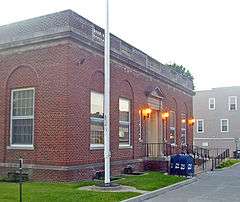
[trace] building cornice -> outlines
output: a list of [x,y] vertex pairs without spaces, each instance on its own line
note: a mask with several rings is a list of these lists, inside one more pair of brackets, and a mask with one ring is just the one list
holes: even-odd
[[[25,46],[33,45],[39,43],[57,40],[65,38],[69,38],[87,47],[98,51],[103,55],[104,47],[104,30],[71,10],[64,11],[44,16],[31,19],[24,21],[3,26],[0,27],[0,52]],[[111,51],[112,59],[118,60],[118,61],[150,75],[158,79],[162,80],[170,85],[186,92],[187,94],[194,95],[193,88],[193,83],[190,79],[179,74],[141,51],[115,36],[111,34]]]

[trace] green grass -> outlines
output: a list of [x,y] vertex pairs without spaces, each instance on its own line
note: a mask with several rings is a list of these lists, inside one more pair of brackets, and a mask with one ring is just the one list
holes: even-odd
[[157,172],[150,172],[146,174],[138,176],[128,176],[125,178],[118,180],[117,183],[124,185],[136,187],[138,189],[142,190],[151,191],[168,186],[182,181],[186,179],[187,178],[183,177],[164,175],[163,173]]
[[[43,183],[31,182],[27,182],[23,184],[23,201],[30,202],[72,202],[76,201],[93,202],[111,202],[120,201],[132,197],[139,195],[138,193],[133,193],[129,192],[125,193],[107,192],[103,192],[81,191],[77,189],[81,186],[93,185],[95,183],[93,182],[69,183]],[[19,197],[19,191],[18,184],[14,183],[10,183],[0,182],[0,202],[14,202],[18,201]]]
[[[31,182],[27,182],[23,184],[23,201],[26,202],[73,202],[77,201],[92,202],[112,202],[119,201],[139,195],[139,193],[127,192],[123,193],[119,192],[103,192],[85,191],[77,189],[82,186],[94,185],[97,182],[89,181],[84,181],[77,183],[49,183]],[[157,172],[150,172],[143,175],[135,176],[127,176],[119,180],[113,181],[123,185],[133,186],[139,189],[144,190],[151,191],[176,183],[184,180],[187,178],[181,177],[164,175],[163,173]],[[15,183],[0,182],[0,202],[14,202],[18,201],[19,197],[19,184]]]
[[240,160],[232,159],[222,162],[218,167],[217,165],[217,169],[225,168],[233,166],[235,164],[240,163]]

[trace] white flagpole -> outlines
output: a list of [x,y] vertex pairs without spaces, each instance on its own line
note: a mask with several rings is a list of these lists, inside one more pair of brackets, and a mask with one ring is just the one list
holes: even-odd
[[104,150],[105,170],[105,186],[109,186],[110,184],[110,159],[111,155],[110,150],[110,43],[109,24],[109,0],[105,0],[106,2],[106,14],[105,19],[106,17],[105,38],[104,58]]

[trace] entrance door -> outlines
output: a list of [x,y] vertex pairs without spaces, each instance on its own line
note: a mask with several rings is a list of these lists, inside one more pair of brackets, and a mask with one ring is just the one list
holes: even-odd
[[147,121],[147,142],[150,143],[160,143],[161,141],[161,126],[160,122],[161,118],[160,119],[160,114],[159,110],[152,110],[150,117]]
[[163,145],[161,144],[162,140],[162,128],[160,112],[159,110],[152,110],[152,112],[150,116],[147,121],[146,128],[147,135],[148,149],[149,154],[153,157],[158,157],[163,155]]

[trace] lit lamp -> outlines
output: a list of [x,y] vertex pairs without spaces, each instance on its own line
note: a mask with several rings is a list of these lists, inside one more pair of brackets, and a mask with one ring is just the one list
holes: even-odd
[[169,116],[169,112],[163,112],[162,114],[163,128],[163,140],[166,144],[167,140],[167,120]]
[[144,118],[145,120],[145,118],[149,118],[152,111],[150,108],[147,108],[142,110],[142,114]]
[[165,120],[169,117],[169,113],[168,112],[164,112],[163,114],[162,112],[162,119]]
[[195,124],[195,120],[196,119],[192,118],[188,120],[188,124],[191,126],[193,126]]

